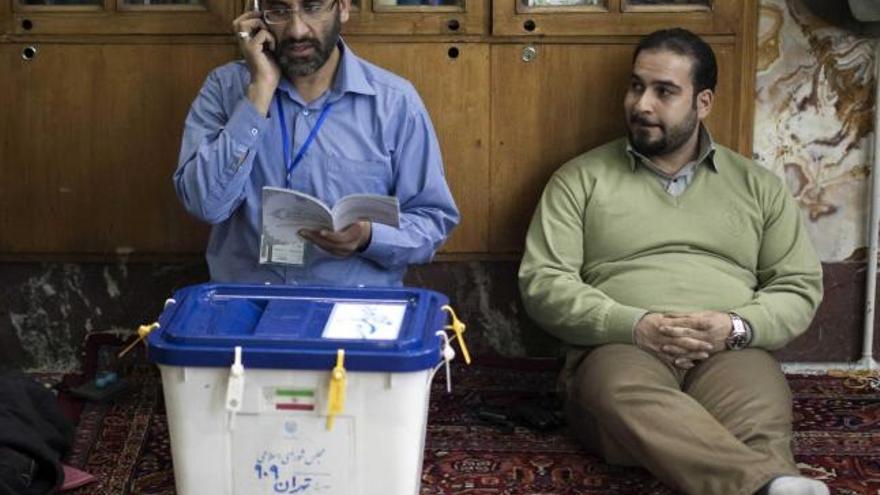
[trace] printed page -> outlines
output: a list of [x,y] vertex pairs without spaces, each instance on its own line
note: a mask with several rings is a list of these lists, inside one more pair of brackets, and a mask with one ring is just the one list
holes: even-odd
[[335,303],[322,333],[322,338],[333,339],[378,340],[396,340],[399,336],[407,305],[405,302],[397,303],[374,304],[364,303]]
[[277,242],[295,242],[302,239],[298,236],[299,229],[333,229],[333,219],[330,210],[318,199],[306,194],[287,189],[272,187],[264,187],[262,194],[262,209],[263,232]]
[[340,199],[333,208],[334,224],[337,230],[341,230],[359,220],[368,220],[372,222],[385,224],[399,229],[399,203],[397,198],[393,196],[387,196],[364,194],[353,194]]

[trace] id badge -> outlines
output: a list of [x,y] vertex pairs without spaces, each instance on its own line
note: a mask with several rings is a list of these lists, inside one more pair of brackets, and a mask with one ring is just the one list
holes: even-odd
[[282,242],[276,241],[271,237],[264,234],[261,236],[260,255],[259,262],[262,264],[272,263],[270,264],[295,265],[302,265],[304,261],[305,245],[305,241],[301,239],[296,239],[290,242]]

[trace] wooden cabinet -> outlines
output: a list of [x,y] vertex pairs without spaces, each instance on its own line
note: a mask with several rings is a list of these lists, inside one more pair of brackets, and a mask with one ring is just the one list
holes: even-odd
[[[640,36],[661,27],[681,25],[704,35],[716,50],[720,70],[717,103],[708,124],[716,141],[749,154],[751,141],[756,15],[757,0],[670,0],[664,6],[632,0],[361,0],[343,32],[356,53],[413,81],[428,108],[440,140],[448,179],[464,219],[442,251],[449,257],[486,258],[517,255],[536,201],[549,175],[567,159],[623,134],[622,103],[633,49]],[[229,23],[244,8],[245,0],[13,0],[0,5],[0,53],[6,70],[0,73],[0,104],[5,118],[0,121],[0,256],[15,259],[28,254],[46,258],[111,257],[120,252],[162,257],[195,256],[204,249],[207,227],[187,217],[174,194],[170,178],[177,161],[183,118],[209,70],[238,56]]]

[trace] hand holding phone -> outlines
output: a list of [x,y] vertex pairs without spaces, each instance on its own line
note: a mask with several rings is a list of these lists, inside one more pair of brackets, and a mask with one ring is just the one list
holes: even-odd
[[[251,74],[251,80],[248,90],[248,97],[251,101],[263,115],[267,114],[269,105],[280,80],[281,72],[274,56],[274,51],[276,44],[275,38],[262,19],[261,12],[257,9],[244,13],[233,21],[233,27],[241,52],[247,63]],[[253,7],[258,8],[258,0],[253,0]]]

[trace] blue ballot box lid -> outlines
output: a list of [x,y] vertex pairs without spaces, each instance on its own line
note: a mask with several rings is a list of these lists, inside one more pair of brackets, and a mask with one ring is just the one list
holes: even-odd
[[430,290],[406,288],[346,288],[217,284],[202,284],[178,290],[167,304],[158,321],[159,327],[147,337],[150,360],[164,365],[225,367],[233,363],[234,347],[241,346],[244,367],[283,369],[331,369],[336,364],[337,349],[345,349],[345,368],[354,371],[404,372],[428,369],[441,362],[442,337],[435,334],[446,325],[447,315],[441,308],[449,302],[444,295]]

